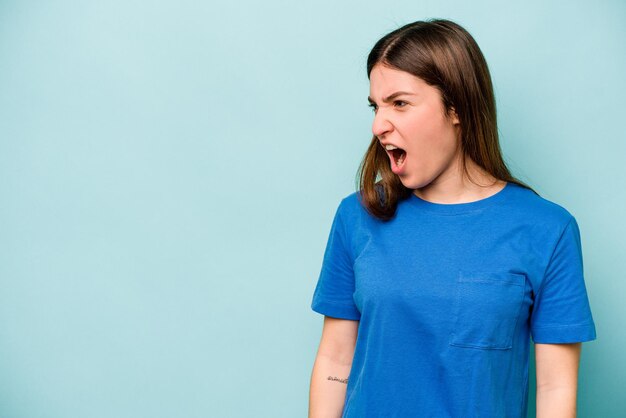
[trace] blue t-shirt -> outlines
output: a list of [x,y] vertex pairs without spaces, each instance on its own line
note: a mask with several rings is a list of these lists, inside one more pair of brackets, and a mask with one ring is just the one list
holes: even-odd
[[566,209],[514,183],[508,183],[504,188],[492,196],[471,203],[445,204],[429,202],[413,195],[399,202],[395,217],[385,223],[367,213],[355,192],[342,199],[335,214],[311,306],[314,311],[331,317],[359,320],[358,335],[341,418],[395,417],[480,418],[525,418],[527,410],[529,348],[531,335],[534,343],[569,343],[595,340],[596,333],[584,280],[580,234],[576,220]]

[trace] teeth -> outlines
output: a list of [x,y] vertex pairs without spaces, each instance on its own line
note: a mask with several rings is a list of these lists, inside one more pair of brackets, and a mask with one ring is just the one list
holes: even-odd
[[389,144],[385,146],[385,149],[388,150],[393,150],[398,148],[393,145]]

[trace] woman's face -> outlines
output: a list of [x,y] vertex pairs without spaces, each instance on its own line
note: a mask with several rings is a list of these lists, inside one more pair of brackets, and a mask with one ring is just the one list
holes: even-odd
[[438,180],[458,176],[458,159],[461,151],[459,145],[460,124],[456,114],[452,113],[451,119],[446,118],[440,92],[437,88],[429,85],[421,79],[403,71],[376,64],[370,74],[370,93],[369,100],[375,112],[372,130],[379,140],[383,148],[392,145],[402,150],[387,151],[392,171],[397,175],[405,187],[412,189],[422,188]]

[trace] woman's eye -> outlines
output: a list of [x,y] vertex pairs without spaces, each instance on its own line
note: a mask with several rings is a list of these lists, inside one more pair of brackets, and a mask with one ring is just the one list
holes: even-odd
[[[394,105],[401,108],[402,107],[403,107],[408,103],[400,100],[396,100],[398,101],[394,101]],[[375,113],[377,109],[377,107],[375,104],[371,103],[368,105]]]

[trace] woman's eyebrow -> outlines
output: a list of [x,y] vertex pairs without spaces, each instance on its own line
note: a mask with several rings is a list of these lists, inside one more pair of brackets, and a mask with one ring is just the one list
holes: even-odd
[[[397,97],[403,95],[409,95],[414,96],[415,94],[409,92],[399,91],[390,95],[386,98],[382,99],[384,103],[387,103],[391,101]],[[374,104],[375,103],[371,98],[369,95],[368,98],[367,98],[369,102]]]

